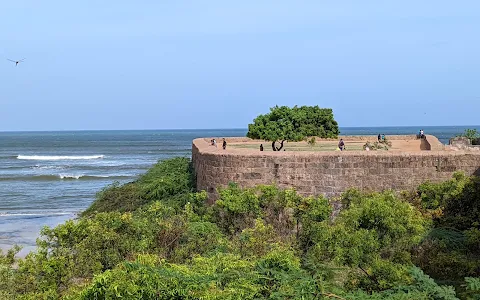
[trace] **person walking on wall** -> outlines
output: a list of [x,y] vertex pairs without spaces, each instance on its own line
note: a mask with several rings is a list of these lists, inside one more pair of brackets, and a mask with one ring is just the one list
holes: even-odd
[[263,144],[260,144],[260,151],[264,151]]
[[223,140],[222,146],[223,150],[225,150],[227,145],[227,143],[224,137]]
[[216,148],[217,146],[216,139],[213,139],[213,144]]

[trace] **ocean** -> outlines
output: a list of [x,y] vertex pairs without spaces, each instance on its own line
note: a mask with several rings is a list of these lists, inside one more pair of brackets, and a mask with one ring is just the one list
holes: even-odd
[[[75,218],[76,214],[87,208],[95,198],[96,193],[106,186],[115,182],[125,183],[134,180],[159,160],[180,156],[191,157],[191,143],[194,138],[201,137],[245,136],[247,129],[218,129],[216,130],[156,130],[134,131],[72,131],[50,132],[0,132],[0,249],[6,250],[15,244],[23,246],[22,255],[35,248],[35,242],[43,226],[55,226],[69,219]],[[444,143],[448,143],[449,138],[463,132],[467,128],[476,128],[480,131],[480,126],[450,127],[367,127],[341,128],[341,134],[347,135],[408,134],[416,134],[420,129],[424,129],[425,133],[435,135]]]

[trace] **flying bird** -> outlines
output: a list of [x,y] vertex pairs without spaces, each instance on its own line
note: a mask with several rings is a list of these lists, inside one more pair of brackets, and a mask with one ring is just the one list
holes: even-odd
[[15,65],[16,67],[19,63],[24,61],[25,59],[24,58],[22,59],[17,61],[15,60],[7,59],[7,60],[15,63]]

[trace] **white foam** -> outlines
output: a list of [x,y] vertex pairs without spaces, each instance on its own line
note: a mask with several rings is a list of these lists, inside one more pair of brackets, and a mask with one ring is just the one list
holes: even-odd
[[65,168],[64,166],[44,166],[36,165],[30,168],[34,169],[49,170],[55,169],[56,170],[66,169]]
[[19,155],[18,154],[17,159],[24,160],[82,160],[99,159],[103,159],[105,155],[101,155],[81,156],[54,156],[28,155]]
[[64,174],[60,174],[58,175],[60,179],[78,179],[84,176],[82,173],[82,175],[78,175]]
[[[58,175],[60,179],[73,179],[88,178],[108,178],[112,176],[106,175],[89,175],[81,174],[77,175],[71,174],[60,174]],[[114,175],[113,177],[115,177]]]
[[68,215],[72,215],[75,213],[67,212],[54,212],[36,213],[4,213],[0,212],[0,217],[6,217],[25,216],[53,216]]

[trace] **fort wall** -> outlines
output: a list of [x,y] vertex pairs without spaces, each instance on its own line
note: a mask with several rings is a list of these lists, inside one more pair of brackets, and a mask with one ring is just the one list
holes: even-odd
[[[192,146],[192,159],[195,169],[197,180],[197,188],[208,191],[210,201],[216,199],[216,187],[225,186],[230,182],[234,182],[243,187],[250,187],[260,184],[270,184],[275,183],[282,188],[293,187],[300,193],[306,195],[315,195],[336,196],[348,189],[353,187],[365,190],[382,190],[386,189],[401,190],[411,190],[426,181],[438,182],[450,179],[454,171],[462,171],[470,175],[474,174],[479,175],[480,165],[480,153],[468,151],[445,151],[443,146],[434,136],[427,136],[420,148],[431,151],[404,152],[398,151],[338,151],[324,152],[302,151],[261,152],[257,150],[224,150],[210,145],[207,138],[194,139]],[[227,143],[245,141],[250,141],[245,138],[227,138]]]

